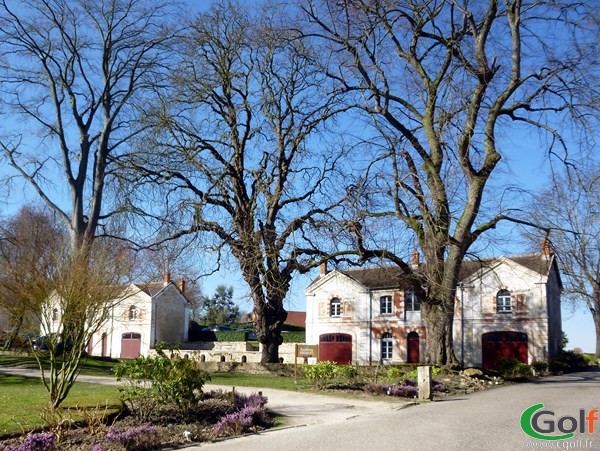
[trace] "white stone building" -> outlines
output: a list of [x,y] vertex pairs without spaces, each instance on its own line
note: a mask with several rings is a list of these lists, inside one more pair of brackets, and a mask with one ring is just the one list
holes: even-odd
[[[182,278],[177,285],[170,279],[170,275],[166,272],[164,282],[145,284],[131,284],[128,288],[123,300],[110,307],[110,313],[107,320],[89,342],[87,351],[90,355],[115,358],[134,358],[144,355],[148,355],[150,350],[159,342],[163,341],[169,344],[182,344],[188,340],[189,327],[191,312],[191,304],[185,295],[185,282]],[[53,322],[58,324],[60,320],[60,312],[55,312]],[[51,332],[57,327],[51,324]]]
[[[560,351],[561,329],[560,298],[562,285],[555,258],[547,246],[542,254],[465,261],[461,273],[456,302],[453,332],[455,355],[467,366],[494,368],[501,357],[514,358],[527,363],[550,359]],[[427,332],[420,313],[422,294],[413,279],[396,266],[363,269],[326,271],[323,267],[319,277],[308,286],[305,292],[307,299],[306,344],[320,344],[319,360],[334,360],[340,363],[418,363],[423,361]],[[413,268],[418,269],[418,254],[413,259]]]

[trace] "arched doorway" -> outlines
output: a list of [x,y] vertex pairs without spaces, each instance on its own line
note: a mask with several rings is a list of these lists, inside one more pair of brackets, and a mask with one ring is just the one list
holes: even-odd
[[407,339],[407,363],[420,363],[420,341],[418,333],[413,331],[408,334]]
[[122,335],[121,350],[121,358],[136,358],[140,356],[141,344],[141,334],[137,333],[125,333]]
[[352,335],[338,333],[336,334],[324,334],[319,337],[319,361],[330,361],[335,362],[338,364],[351,364],[352,360]]
[[500,331],[496,332],[491,332],[482,334],[482,364],[484,369],[497,370],[500,359],[514,359],[524,363],[528,363],[528,339],[527,334],[521,332],[505,331]]

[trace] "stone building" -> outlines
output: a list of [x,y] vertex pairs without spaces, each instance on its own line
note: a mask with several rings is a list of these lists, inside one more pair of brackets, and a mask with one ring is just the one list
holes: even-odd
[[[545,246],[542,254],[513,256],[464,261],[457,289],[453,333],[455,355],[467,366],[495,368],[500,358],[514,358],[526,363],[550,359],[560,351],[561,323],[560,300],[562,285],[555,257],[550,251],[549,246]],[[424,296],[415,279],[396,266],[360,269],[327,271],[326,267],[321,267],[321,274],[305,290],[307,301],[306,344],[320,344],[319,360],[332,360],[341,363],[418,363],[423,361],[427,332],[421,317],[420,304]],[[418,254],[413,254],[413,269],[419,272]]]
[[[107,320],[89,342],[87,351],[91,355],[96,356],[118,358],[134,358],[144,355],[148,355],[150,350],[159,342],[163,341],[169,344],[181,344],[188,340],[189,327],[191,312],[191,304],[185,295],[185,282],[182,278],[178,284],[174,283],[167,271],[163,282],[146,284],[132,284],[127,287],[123,300],[110,308],[110,313]],[[56,324],[61,320],[57,311]]]

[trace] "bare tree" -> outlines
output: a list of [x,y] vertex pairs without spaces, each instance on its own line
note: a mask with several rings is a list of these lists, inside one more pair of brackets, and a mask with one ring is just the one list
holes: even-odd
[[[0,145],[8,162],[20,177],[24,178],[40,197],[68,227],[72,252],[76,253],[90,244],[94,238],[101,221],[119,211],[118,199],[112,199],[112,211],[104,211],[106,189],[113,175],[111,162],[143,128],[138,119],[144,115],[145,103],[160,85],[164,65],[168,64],[169,44],[173,38],[173,30],[168,24],[175,12],[170,2],[147,0],[121,0],[107,1],[85,0],[22,0],[17,5],[3,0],[0,4],[0,83],[4,103],[8,106],[3,122],[3,131]],[[69,204],[64,206],[63,197],[67,193]]]
[[52,258],[56,243],[64,242],[65,235],[64,230],[57,225],[51,213],[46,209],[30,206],[23,206],[16,215],[0,222],[0,308],[6,312],[9,323],[10,333],[5,346],[10,347],[17,337],[38,334],[40,325],[35,316],[28,308],[29,304],[27,294],[20,288],[28,283],[27,279],[30,274],[25,268],[39,268],[43,272],[47,271],[52,264]]
[[293,275],[318,265],[325,256],[325,251],[312,245],[308,234],[320,220],[326,219],[337,203],[330,179],[335,179],[338,161],[344,154],[344,144],[339,140],[335,146],[326,141],[325,122],[338,112],[336,101],[330,94],[326,77],[317,70],[309,50],[302,42],[288,40],[285,32],[266,20],[270,16],[253,13],[237,2],[224,2],[215,5],[195,22],[185,41],[185,49],[174,80],[176,89],[172,97],[166,100],[164,116],[146,147],[163,149],[162,156],[150,155],[144,163],[138,153],[130,163],[152,183],[159,183],[168,194],[166,204],[168,211],[161,215],[178,237],[187,234],[203,234],[205,244],[230,253],[238,263],[253,300],[257,335],[263,345],[262,362],[278,362],[278,346],[282,343],[280,331],[287,315],[283,304]]
[[[596,355],[600,357],[600,169],[596,163],[586,167],[581,167],[561,176],[556,176],[548,190],[537,196],[532,207],[533,217],[541,226],[551,230],[549,237],[556,252],[564,283],[564,293],[567,298],[576,303],[584,303],[591,312],[596,332]],[[541,238],[538,234],[534,239],[538,244]]]
[[[79,254],[75,259],[68,250],[67,235],[47,211],[25,207],[13,218],[7,222],[2,234],[0,264],[2,271],[0,282],[2,305],[8,308],[21,326],[27,325],[26,333],[42,336],[38,345],[43,345],[46,354],[35,353],[42,375],[42,380],[48,392],[52,409],[56,409],[65,400],[79,373],[80,365],[90,339],[106,321],[112,307],[135,293],[125,288],[131,272],[133,261],[126,250],[104,240],[97,240],[90,245],[86,254]],[[49,369],[45,365],[46,360],[49,364]]]
[[489,196],[500,160],[512,150],[500,140],[518,128],[528,126],[550,137],[545,152],[563,157],[567,150],[560,126],[579,105],[573,85],[585,83],[586,77],[579,64],[593,49],[582,44],[581,39],[587,42],[596,35],[584,26],[585,5],[550,2],[442,0],[438,1],[344,0],[336,2],[308,0],[299,2],[311,25],[297,31],[308,39],[321,39],[328,64],[326,70],[331,79],[337,81],[340,91],[366,113],[378,134],[370,148],[382,151],[374,156],[369,171],[355,186],[356,196],[363,199],[354,228],[362,255],[390,258],[408,271],[405,261],[386,249],[366,249],[369,218],[393,217],[413,231],[426,260],[424,286],[426,299],[421,305],[427,332],[427,362],[452,366],[458,363],[453,351],[452,332],[456,286],[463,259],[475,241],[485,232],[495,228],[499,222],[510,217],[510,208],[484,211],[483,207],[498,200]]

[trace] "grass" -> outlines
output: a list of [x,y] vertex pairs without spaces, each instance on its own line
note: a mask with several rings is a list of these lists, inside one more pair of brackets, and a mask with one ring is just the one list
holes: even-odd
[[[30,431],[45,425],[40,415],[48,403],[48,395],[46,390],[39,379],[5,374],[0,373],[0,437],[4,437]],[[94,409],[101,405],[103,411],[104,406],[108,406],[107,413],[115,412],[120,409],[121,405],[119,397],[118,387],[114,386],[76,382],[67,399],[62,406],[75,421],[81,418],[76,409]]]
[[295,391],[308,391],[309,387],[312,387],[312,383],[304,379],[299,377],[297,384],[293,377],[264,374],[252,374],[236,372],[228,372],[226,373],[210,373],[211,380],[207,383],[219,385],[247,387],[266,388]]
[[[81,372],[82,375],[102,376],[114,376],[112,369],[118,362],[116,359],[105,359],[93,357],[90,357],[82,361]],[[5,367],[10,367],[31,368],[35,369],[39,368],[36,359],[32,356],[22,356],[0,355],[0,366]],[[45,368],[50,368],[46,360],[42,359]]]

